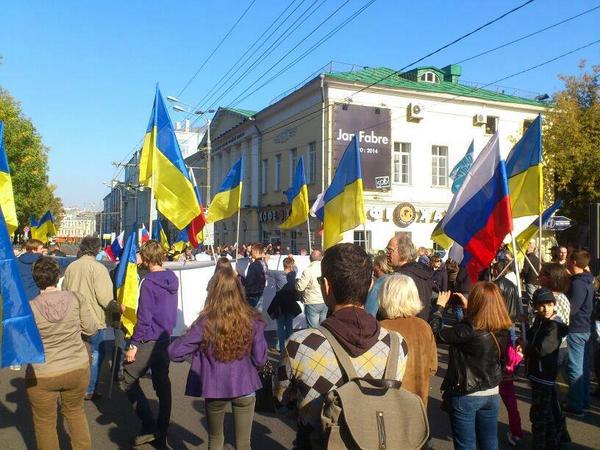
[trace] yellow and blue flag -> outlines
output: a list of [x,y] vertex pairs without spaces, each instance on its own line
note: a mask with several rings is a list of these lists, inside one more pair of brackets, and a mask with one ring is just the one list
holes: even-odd
[[173,244],[172,248],[175,252],[180,253],[185,249],[189,243],[189,239],[188,232],[187,228],[182,230],[181,230]]
[[140,159],[139,178],[140,184],[150,187],[157,202],[157,208],[177,229],[183,229],[195,218],[199,215],[200,211],[194,188],[190,180],[176,136],[165,103],[157,86],[152,113],[149,121]]
[[0,209],[0,315],[2,322],[0,334],[1,348],[1,367],[34,363],[41,363],[45,361],[43,344],[29,303],[26,296],[21,278],[19,274],[6,222]]
[[308,191],[306,183],[303,163],[303,159],[301,156],[298,161],[293,180],[292,186],[285,193],[291,206],[291,214],[280,226],[280,228],[287,229],[296,228],[308,220],[308,215],[310,208],[308,196]]
[[[534,221],[524,230],[518,235],[515,239],[518,249],[522,250],[526,248],[530,240],[534,238],[538,235],[539,231],[539,218],[536,217]],[[542,226],[548,223],[553,214],[562,206],[562,200],[557,200],[548,208],[542,213]],[[514,250],[512,254],[515,254]]]
[[138,250],[138,227],[135,223],[128,237],[118,266],[115,278],[115,285],[117,292],[117,301],[121,304],[125,306],[125,311],[122,316],[122,324],[126,330],[126,334],[129,338],[133,333],[134,328],[137,322],[137,311],[139,292],[139,285],[136,254]]
[[530,215],[538,215],[542,214],[543,194],[542,157],[541,115],[539,115],[531,124],[522,137],[512,149],[506,159],[506,166],[512,213],[514,218],[522,217]]
[[54,223],[54,219],[52,213],[48,210],[41,218],[38,222],[32,220],[31,231],[31,238],[36,239],[44,243],[48,243],[48,236],[52,236],[56,235],[57,231]]
[[353,229],[366,221],[364,206],[363,185],[361,170],[360,151],[357,139],[355,135],[343,154],[330,185],[323,195],[323,205],[316,212],[317,217],[323,222],[323,246],[325,250],[341,241],[343,232]]
[[152,239],[157,241],[160,243],[163,250],[168,251],[170,247],[169,244],[168,239],[160,221],[156,219],[153,223],[151,237]]
[[6,150],[3,139],[4,129],[4,123],[0,121],[0,206],[4,214],[5,222],[10,236],[14,233],[18,226],[12,181],[11,177]]
[[206,218],[208,223],[215,222],[226,219],[238,212],[241,204],[242,188],[243,158],[240,158],[233,166],[217,192],[214,196],[209,206]]

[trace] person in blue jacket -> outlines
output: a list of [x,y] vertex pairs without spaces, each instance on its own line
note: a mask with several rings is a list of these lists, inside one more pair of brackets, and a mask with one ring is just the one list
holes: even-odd
[[39,295],[40,291],[33,278],[32,272],[33,264],[44,254],[44,247],[42,242],[36,239],[29,239],[25,245],[25,253],[21,254],[17,259],[19,273],[24,286],[26,296],[28,301],[29,301]]

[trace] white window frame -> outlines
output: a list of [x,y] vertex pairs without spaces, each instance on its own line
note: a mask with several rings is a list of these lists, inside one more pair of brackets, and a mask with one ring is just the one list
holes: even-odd
[[275,154],[274,175],[274,191],[279,191],[281,187],[281,154],[277,154],[276,156]]
[[[488,115],[486,118],[485,130],[485,134],[491,135],[498,131],[499,123],[499,118],[498,116],[494,116]],[[490,124],[490,119],[494,119],[493,120]]]
[[370,251],[370,246],[372,235],[370,230],[366,230],[366,241],[365,238],[365,229],[361,230],[355,230],[353,233],[353,243],[358,245],[362,247],[367,253]]
[[308,144],[307,155],[307,174],[306,172],[307,178],[307,184],[312,184],[316,182],[317,153],[316,148],[316,142],[314,141]]
[[289,184],[290,186],[293,182],[293,176],[295,171],[298,158],[297,148],[293,148],[289,150]]
[[[432,179],[431,183],[433,187],[448,187],[448,158],[449,150],[447,146],[439,145],[433,145],[431,153],[432,157],[431,161],[432,167]],[[439,154],[441,149],[445,149],[445,154],[443,155]]]
[[268,193],[268,159],[262,159],[261,162],[261,194],[264,194],[263,195]]
[[[393,183],[401,185],[410,185],[412,181],[411,143],[405,142],[394,142],[392,164]],[[399,167],[395,167],[397,163]],[[403,169],[405,165],[406,170]],[[405,178],[405,181],[402,179]]]
[[438,83],[439,81],[439,77],[435,73],[431,71],[427,71],[420,76],[419,80],[423,82],[432,83]]

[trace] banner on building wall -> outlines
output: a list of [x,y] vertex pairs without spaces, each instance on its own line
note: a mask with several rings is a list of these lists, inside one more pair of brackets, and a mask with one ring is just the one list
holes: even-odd
[[343,153],[354,135],[358,134],[361,156],[361,165],[364,190],[379,190],[389,188],[391,184],[391,109],[348,104],[335,104],[333,122],[333,161],[332,174],[336,167]]

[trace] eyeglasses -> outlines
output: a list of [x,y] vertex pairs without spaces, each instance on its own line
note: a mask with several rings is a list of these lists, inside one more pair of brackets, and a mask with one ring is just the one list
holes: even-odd
[[398,251],[398,250],[399,249],[395,248],[386,247],[386,253],[392,253]]

